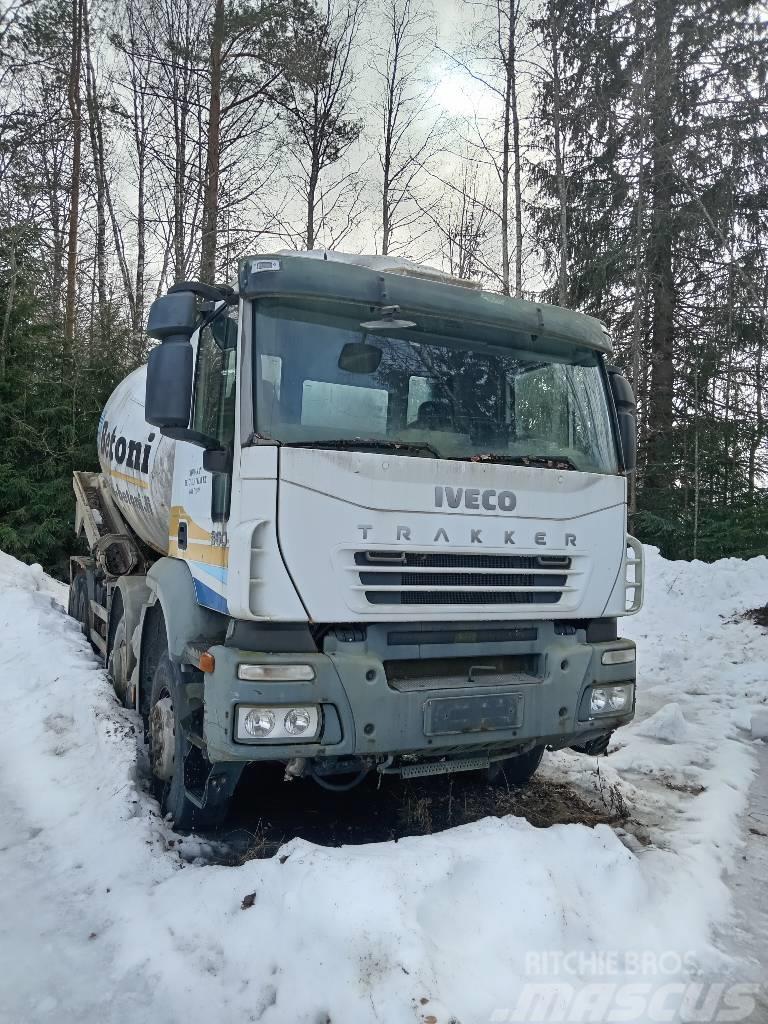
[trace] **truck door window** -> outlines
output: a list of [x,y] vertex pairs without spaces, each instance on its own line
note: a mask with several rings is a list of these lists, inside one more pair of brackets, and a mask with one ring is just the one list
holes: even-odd
[[[213,324],[209,324],[202,329],[198,343],[195,376],[195,393],[192,422],[192,429],[220,443],[222,447],[231,446],[234,439],[236,391],[236,346],[229,344],[232,334],[232,327],[224,331],[218,321],[223,318],[222,323],[236,325],[236,321],[222,313]],[[228,345],[222,348],[222,340]]]

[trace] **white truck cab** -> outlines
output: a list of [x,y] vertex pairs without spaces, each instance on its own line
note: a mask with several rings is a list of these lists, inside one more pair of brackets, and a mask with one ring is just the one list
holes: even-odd
[[[613,731],[634,713],[635,647],[618,636],[617,619],[638,610],[643,596],[641,546],[626,534],[627,474],[634,468],[635,404],[627,381],[610,365],[611,341],[600,322],[576,312],[491,294],[399,260],[280,253],[242,260],[235,290],[182,283],[152,304],[146,330],[160,342],[143,368],[123,382],[105,408],[99,434],[101,477],[77,474],[79,525],[85,526],[95,557],[73,559],[73,590],[89,596],[84,627],[108,660],[118,693],[145,715],[158,794],[180,828],[220,821],[244,763],[282,761],[286,779],[307,775],[327,788],[346,787],[373,771],[411,776],[476,769],[517,782],[531,777],[546,747],[603,752]],[[88,519],[99,493],[101,529]]]

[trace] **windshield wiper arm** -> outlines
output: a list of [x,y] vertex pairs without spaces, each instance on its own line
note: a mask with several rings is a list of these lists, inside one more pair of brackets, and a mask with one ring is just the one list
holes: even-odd
[[576,470],[576,466],[568,457],[560,455],[555,456],[534,454],[526,455],[508,455],[493,453],[480,453],[470,456],[465,456],[462,461],[498,463],[557,469],[563,469]]
[[378,439],[350,438],[343,438],[339,439],[326,439],[307,441],[300,441],[284,442],[285,446],[294,447],[317,448],[337,448],[341,449],[368,448],[387,450],[423,451],[429,453],[436,458],[441,458],[439,452],[427,442]]

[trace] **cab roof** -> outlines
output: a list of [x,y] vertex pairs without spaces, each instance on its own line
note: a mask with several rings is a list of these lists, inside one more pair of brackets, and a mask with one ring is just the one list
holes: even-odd
[[511,332],[542,336],[610,355],[614,348],[604,325],[598,320],[582,313],[556,306],[513,298],[482,290],[476,282],[467,282],[403,258],[368,255],[357,255],[321,250],[304,252],[285,251],[247,257],[239,262],[238,291],[243,298],[267,297],[282,298],[331,298],[344,302],[361,303],[374,307],[397,305],[403,313],[480,322],[498,328],[509,327]]

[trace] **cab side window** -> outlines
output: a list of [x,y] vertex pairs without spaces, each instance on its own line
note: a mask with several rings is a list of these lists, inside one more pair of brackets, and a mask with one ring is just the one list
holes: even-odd
[[198,343],[195,377],[195,394],[192,421],[192,429],[218,442],[223,447],[231,446],[234,440],[236,405],[236,320],[224,313],[202,329]]

